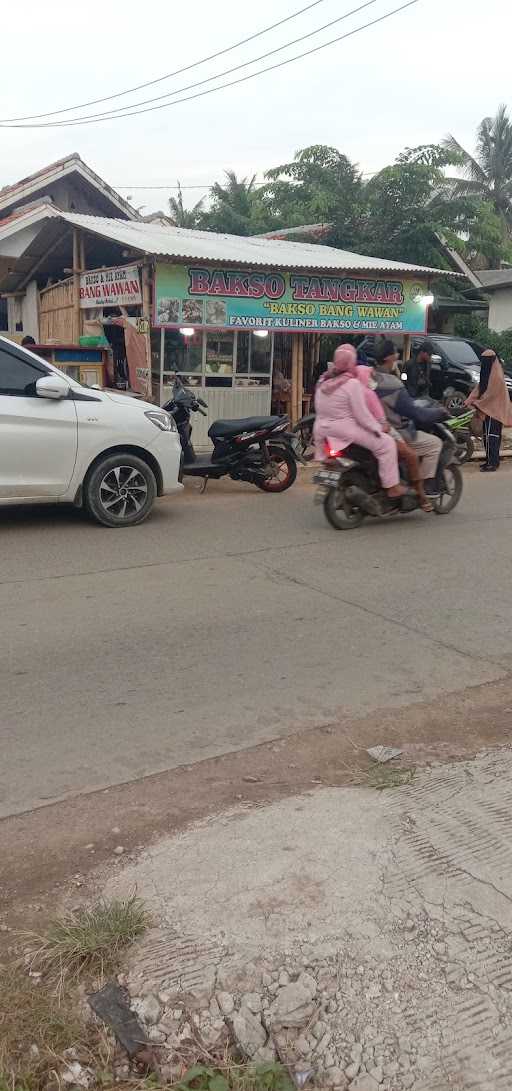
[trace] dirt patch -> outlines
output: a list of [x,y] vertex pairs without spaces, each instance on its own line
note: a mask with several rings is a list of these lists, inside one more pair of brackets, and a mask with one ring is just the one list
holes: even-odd
[[[68,882],[77,889],[77,899],[89,873],[108,861],[114,869],[132,851],[166,834],[174,833],[203,818],[241,804],[258,805],[301,792],[316,785],[368,783],[369,770],[373,768],[365,748],[383,743],[402,747],[404,767],[470,757],[483,748],[510,742],[512,731],[512,679],[472,688],[454,696],[400,710],[389,710],[291,735],[287,738],[83,796],[1,821],[2,857],[0,864],[0,886],[2,893],[0,927],[10,927],[24,914],[24,924],[44,913],[48,901],[53,912],[57,885]],[[0,930],[0,943],[7,936]],[[115,856],[115,848],[125,849]]]

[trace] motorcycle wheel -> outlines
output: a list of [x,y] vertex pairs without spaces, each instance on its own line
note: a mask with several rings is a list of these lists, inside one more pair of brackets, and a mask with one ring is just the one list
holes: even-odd
[[474,440],[470,437],[465,441],[464,445],[458,445],[458,459],[460,464],[464,464],[472,460],[475,448]]
[[354,529],[360,526],[364,519],[365,513],[360,509],[355,507],[351,507],[345,498],[342,490],[338,488],[331,488],[328,492],[324,500],[323,506],[325,515],[328,521],[333,528],[339,530],[347,530]]
[[443,490],[440,496],[433,504],[433,510],[438,515],[444,515],[449,513],[456,507],[460,500],[463,489],[463,482],[462,473],[458,465],[451,464],[444,467],[442,472]]
[[269,453],[272,464],[273,472],[271,477],[257,479],[254,483],[263,491],[269,493],[280,493],[286,491],[295,482],[297,474],[297,464],[293,454],[282,448],[276,447],[269,447]]
[[312,461],[314,458],[314,453],[313,430],[311,426],[307,425],[303,425],[299,422],[293,429],[293,433],[297,436],[300,454],[305,461]]

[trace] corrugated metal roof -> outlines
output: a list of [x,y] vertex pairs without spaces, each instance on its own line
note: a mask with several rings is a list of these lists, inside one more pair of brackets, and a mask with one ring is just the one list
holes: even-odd
[[135,209],[83,161],[78,153],[71,154],[10,185],[0,188],[0,209],[9,209],[16,202],[22,200],[28,195],[40,192],[45,185],[51,185],[57,180],[75,172],[83,179],[99,191],[113,205],[130,218],[137,218],[138,214]]
[[74,213],[58,212],[62,217],[74,225],[125,246],[145,253],[170,259],[228,263],[235,266],[265,267],[271,269],[289,269],[377,272],[455,275],[431,268],[361,255],[318,244],[272,240],[256,236],[245,237],[169,227],[160,224],[118,220]]
[[512,285],[512,268],[499,270],[475,270],[475,275],[485,290],[497,289],[501,287],[506,287]]

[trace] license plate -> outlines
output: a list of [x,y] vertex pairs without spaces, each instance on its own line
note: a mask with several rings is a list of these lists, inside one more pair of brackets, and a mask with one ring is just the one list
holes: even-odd
[[332,486],[338,484],[341,476],[339,471],[319,471],[314,477],[314,482],[321,486]]

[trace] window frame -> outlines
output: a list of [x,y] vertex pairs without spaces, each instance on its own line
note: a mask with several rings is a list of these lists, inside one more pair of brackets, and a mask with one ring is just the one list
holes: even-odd
[[[206,371],[206,363],[207,341],[208,335],[225,333],[234,335],[233,348],[233,370],[231,376],[222,376],[222,380],[228,380],[219,385],[219,389],[232,390],[240,390],[244,388],[244,384],[237,381],[245,379],[249,384],[252,377],[257,380],[265,380],[264,384],[259,381],[258,385],[271,387],[274,361],[275,338],[273,329],[267,332],[270,339],[270,366],[268,371],[252,371],[252,353],[254,330],[243,330],[224,328],[218,330],[210,329],[202,329],[202,346],[201,369],[194,372],[189,370],[175,371],[164,368],[160,374],[162,348],[165,362],[165,335],[169,332],[180,332],[166,327],[153,327],[153,332],[160,335],[160,353],[157,368],[152,367],[152,373],[154,377],[161,374],[164,385],[169,385],[174,374],[186,379],[190,376],[201,381],[192,384],[207,390],[207,380],[216,377]],[[248,372],[238,372],[238,336],[245,333],[249,334]]]
[[[38,397],[35,386],[38,379],[46,376],[51,373],[42,360],[33,361],[27,354],[19,351],[11,351],[10,347],[6,347],[5,342],[0,342],[0,397]],[[36,373],[33,382],[26,384],[25,389],[17,391],[4,389],[2,385],[2,380],[1,363],[3,355],[16,361],[25,366],[30,368]],[[27,388],[33,387],[32,391]]]

